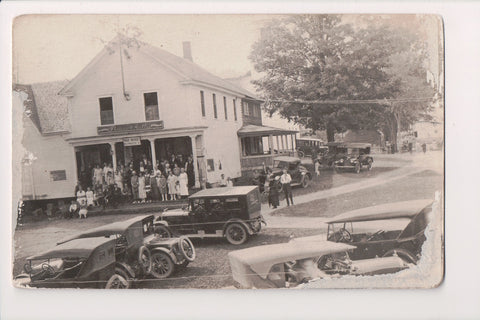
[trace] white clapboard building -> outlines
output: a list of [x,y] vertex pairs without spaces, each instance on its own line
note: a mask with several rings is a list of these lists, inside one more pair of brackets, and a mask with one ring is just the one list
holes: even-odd
[[[14,151],[22,153],[21,168],[22,199],[54,199],[72,197],[75,185],[82,175],[90,175],[94,164],[112,163],[115,168],[119,164],[135,163],[146,158],[154,164],[157,160],[168,159],[171,153],[194,157],[195,187],[218,181],[222,173],[226,177],[237,178],[248,173],[253,169],[272,164],[274,156],[280,153],[291,153],[295,148],[295,131],[264,126],[262,122],[261,101],[248,91],[212,74],[193,63],[189,42],[184,42],[184,57],[180,57],[145,43],[130,47],[118,37],[107,44],[103,50],[71,80],[33,84],[14,84],[14,108],[23,108],[23,126],[14,127],[14,132],[22,135],[21,145],[14,145]],[[15,106],[15,101],[23,101],[23,105]]]

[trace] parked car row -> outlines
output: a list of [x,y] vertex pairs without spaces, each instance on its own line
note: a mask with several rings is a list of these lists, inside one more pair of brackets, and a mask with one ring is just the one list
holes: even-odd
[[[261,224],[265,222],[262,216],[258,188],[250,186],[207,189],[190,196],[188,207],[181,210],[166,211],[156,217],[152,215],[139,216],[125,221],[116,222],[81,232],[59,242],[51,249],[28,258],[23,273],[14,278],[18,285],[33,287],[67,287],[130,288],[138,280],[149,277],[159,279],[169,278],[176,270],[181,271],[196,259],[196,249],[189,238],[225,237],[232,245],[240,245],[261,231]],[[428,225],[433,205],[431,200],[416,200],[382,205],[356,210],[339,215],[326,222],[328,226],[326,236],[322,235],[293,239],[287,243],[260,246],[233,251],[228,254],[233,278],[243,287],[267,288],[272,287],[292,287],[313,279],[346,275],[372,275],[397,272],[417,263],[425,237],[425,230]]]

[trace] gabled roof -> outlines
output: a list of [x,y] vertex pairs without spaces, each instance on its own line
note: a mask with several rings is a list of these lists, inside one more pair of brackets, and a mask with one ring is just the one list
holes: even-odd
[[50,134],[70,131],[67,98],[56,94],[68,83],[68,79],[62,81],[57,81],[41,83],[37,83],[29,85],[14,84],[13,91],[22,91],[28,94],[28,99],[25,106],[30,118],[42,134]]
[[[212,74],[196,64],[188,60],[170,53],[167,51],[143,42],[139,42],[140,44],[139,51],[145,54],[157,62],[167,67],[178,74],[182,77],[181,83],[186,84],[192,84],[212,86],[218,89],[224,89],[248,97],[256,99],[254,94],[240,87],[235,85],[230,82]],[[80,71],[78,75],[60,91],[60,94],[68,95],[71,88],[77,82],[87,73],[89,69],[93,68],[98,61],[109,51],[105,49],[118,40],[118,36],[109,42],[101,52],[96,55],[88,65]]]

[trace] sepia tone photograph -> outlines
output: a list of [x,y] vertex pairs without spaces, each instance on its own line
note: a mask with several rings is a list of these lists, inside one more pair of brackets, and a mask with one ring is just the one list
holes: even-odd
[[436,288],[444,278],[444,33],[442,16],[425,14],[148,15],[26,14],[14,19],[12,41],[12,127],[13,285],[18,288],[175,289],[423,288]]

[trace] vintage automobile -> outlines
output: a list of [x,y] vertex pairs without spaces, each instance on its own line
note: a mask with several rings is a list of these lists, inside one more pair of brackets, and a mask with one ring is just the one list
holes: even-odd
[[259,189],[254,186],[240,186],[238,187],[226,187],[207,189],[197,192],[189,197],[189,204],[187,208],[177,210],[165,211],[155,220],[155,232],[163,237],[170,237],[173,235],[185,235],[191,238],[224,237],[232,244],[239,245],[247,241],[249,236],[259,233],[261,229],[261,224],[265,222],[261,214],[261,207]]
[[416,263],[421,254],[421,249],[425,239],[425,230],[428,224],[432,210],[433,200],[429,199],[409,201],[385,204],[351,211],[337,216],[327,221],[328,226],[327,233],[327,240],[334,242],[349,243],[357,248],[351,253],[352,259],[366,259],[378,256],[387,256],[398,255],[410,263]]
[[301,186],[304,188],[308,187],[309,183],[312,178],[312,174],[308,170],[306,167],[301,164],[301,160],[299,158],[287,156],[281,156],[273,158],[274,160],[271,179],[273,179],[277,176],[281,176],[283,173],[283,169],[286,168],[292,179],[291,186]]
[[336,153],[334,162],[334,169],[339,170],[347,170],[345,169],[353,170],[357,173],[360,173],[362,169],[372,170],[373,158],[369,155],[371,150],[371,144],[367,143],[344,143],[336,146]]
[[301,158],[309,156],[315,156],[327,147],[322,146],[322,140],[320,139],[309,137],[302,137],[296,139],[296,148],[298,156]]
[[14,283],[21,286],[32,287],[55,288],[73,288],[77,287],[82,288],[92,287],[97,288],[129,288],[129,283],[118,265],[115,258],[115,240],[102,237],[93,237],[95,238],[79,239],[73,240],[57,246],[45,252],[27,258],[27,262],[24,266],[25,273],[19,275],[14,279]]
[[312,241],[308,239],[298,238],[286,243],[259,246],[230,252],[228,256],[232,272],[233,279],[239,283],[242,288],[280,288],[293,287],[311,280],[333,277],[339,277],[343,275],[373,275],[397,272],[410,267],[403,259],[397,256],[356,261],[350,260],[349,252],[356,248],[348,244],[325,241]]
[[158,279],[168,278],[176,268],[184,268],[191,262],[195,260],[196,254],[195,249],[191,241],[187,237],[169,238],[164,238],[154,233],[154,215],[148,215],[133,218],[125,221],[116,222],[95,228],[87,230],[62,241],[58,244],[67,243],[75,239],[79,239],[97,237],[107,237],[115,240],[115,256],[117,263],[122,268],[118,271],[123,274],[128,280],[144,277],[150,275]]

